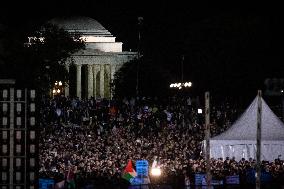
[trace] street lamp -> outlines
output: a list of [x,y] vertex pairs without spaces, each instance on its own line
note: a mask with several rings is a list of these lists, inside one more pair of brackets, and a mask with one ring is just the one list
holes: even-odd
[[170,88],[178,88],[179,90],[183,88],[191,87],[192,86],[192,82],[184,82],[183,80],[184,78],[183,73],[183,69],[184,55],[182,56],[181,65],[181,82],[177,83],[172,83],[170,84]]
[[45,72],[47,80],[47,87],[49,95],[51,96],[52,89],[50,81],[51,80],[50,77],[50,65],[46,65],[45,68]]
[[280,92],[281,92],[282,109],[282,119],[284,122],[284,91],[282,88]]
[[137,48],[138,52],[138,55],[136,75],[136,95],[138,98],[139,94],[139,66],[141,59],[140,61],[141,55],[141,29],[143,22],[143,17],[138,17],[138,50]]
[[[184,59],[184,55],[182,55],[181,66],[181,82],[177,83],[172,83],[170,84],[170,88],[178,88],[180,90],[184,88],[187,88],[192,87],[192,82],[186,81],[188,82],[184,82],[183,67]],[[185,122],[185,114],[183,111],[182,118],[182,125],[184,128]],[[183,94],[183,91],[182,92]]]
[[52,89],[53,96],[58,95],[60,95],[63,91],[62,86],[63,88],[63,84],[60,80],[59,83],[57,80],[54,84],[53,91]]
[[192,86],[192,82],[186,82],[182,83],[172,83],[170,84],[170,88],[178,88],[179,90],[183,88],[187,88]]

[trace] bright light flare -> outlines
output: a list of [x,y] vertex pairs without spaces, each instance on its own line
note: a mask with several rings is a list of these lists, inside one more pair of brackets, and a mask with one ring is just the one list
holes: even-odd
[[202,109],[198,109],[198,114],[202,114]]
[[161,174],[161,169],[159,168],[152,168],[151,170],[151,174],[154,176],[160,176]]
[[170,84],[170,88],[175,88],[182,89],[182,87],[191,87],[192,86],[192,82],[187,82],[183,83],[174,83]]
[[191,87],[192,85],[192,83],[190,82],[185,82],[184,85],[186,87]]

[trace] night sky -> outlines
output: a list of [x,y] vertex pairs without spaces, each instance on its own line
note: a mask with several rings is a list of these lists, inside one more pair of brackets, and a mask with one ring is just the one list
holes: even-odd
[[124,50],[137,50],[138,36],[137,17],[141,15],[144,19],[141,31],[142,36],[141,43],[144,56],[156,64],[161,66],[165,72],[170,73],[170,81],[178,81],[181,76],[181,56],[184,55],[184,79],[191,81],[195,84],[193,90],[202,92],[208,89],[217,93],[232,94],[237,93],[237,95],[246,93],[251,96],[256,95],[256,90],[263,87],[264,79],[268,77],[283,77],[283,58],[281,54],[280,41],[281,27],[280,10],[269,5],[256,6],[247,4],[241,5],[231,5],[226,8],[212,9],[210,5],[178,4],[172,4],[162,3],[156,4],[137,2],[119,4],[109,1],[100,2],[88,0],[84,1],[57,1],[45,1],[17,3],[13,1],[2,7],[0,21],[24,33],[32,30],[51,18],[59,16],[77,15],[86,16],[96,19],[120,41],[124,43]]

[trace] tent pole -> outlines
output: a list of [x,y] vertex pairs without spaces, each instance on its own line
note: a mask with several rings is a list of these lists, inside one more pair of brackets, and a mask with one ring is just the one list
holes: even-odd
[[281,95],[282,107],[282,120],[284,123],[284,95],[282,91]]
[[210,154],[210,140],[210,109],[209,92],[205,92],[205,129],[206,127],[205,131],[206,149],[206,174],[207,172],[206,176],[207,188],[210,189],[211,187],[211,175]]
[[257,163],[256,168],[256,189],[260,189],[261,181],[260,183],[261,169],[261,161],[260,157],[261,153],[261,123],[262,107],[262,103],[261,98],[262,94],[261,90],[258,90],[258,100],[257,117],[257,144],[256,159]]

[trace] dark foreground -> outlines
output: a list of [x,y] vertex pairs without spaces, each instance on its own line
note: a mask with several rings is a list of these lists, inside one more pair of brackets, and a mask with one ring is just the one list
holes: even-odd
[[[160,184],[153,184],[149,185],[140,185],[124,187],[119,186],[113,188],[122,189],[164,189],[209,189],[207,186],[196,186],[192,185],[188,186],[177,186],[164,184],[158,185]],[[256,189],[254,185],[223,185],[221,186],[211,186],[210,189]],[[261,189],[284,189],[284,185],[275,184],[271,183],[272,184],[262,185],[261,184]],[[106,187],[100,186],[88,185],[83,188],[85,189],[106,189]]]
[[[194,185],[180,187],[171,185],[141,185],[139,186],[129,186],[128,189],[209,189],[207,186],[192,186]],[[256,189],[254,185],[241,186],[243,185],[224,185],[222,186],[211,186],[210,189]],[[263,185],[262,184],[261,189],[284,189],[284,185],[275,184],[271,183],[272,184]]]

